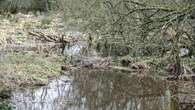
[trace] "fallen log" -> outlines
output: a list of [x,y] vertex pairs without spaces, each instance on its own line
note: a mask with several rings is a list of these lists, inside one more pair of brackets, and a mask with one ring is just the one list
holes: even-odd
[[172,76],[174,75],[164,77],[164,79],[168,80],[169,81],[178,81],[176,80],[185,81],[195,81],[195,74],[191,74],[187,75],[175,76]]
[[128,72],[137,72],[137,70],[126,67],[116,66],[109,66],[109,68],[116,70]]

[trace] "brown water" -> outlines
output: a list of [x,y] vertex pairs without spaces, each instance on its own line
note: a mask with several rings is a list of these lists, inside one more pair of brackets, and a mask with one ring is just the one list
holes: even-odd
[[[31,90],[22,90],[13,92],[12,102],[15,109],[13,110],[193,110],[193,103],[191,102],[191,98],[193,101],[193,96],[191,96],[187,93],[184,92],[184,89],[179,89],[180,87],[174,82],[168,83],[164,81],[154,78],[145,76],[131,75],[124,73],[111,70],[80,70],[72,72],[68,72],[57,80],[54,80],[48,85],[39,89]],[[190,89],[189,91],[193,91],[194,88],[191,85],[190,87],[184,86]]]

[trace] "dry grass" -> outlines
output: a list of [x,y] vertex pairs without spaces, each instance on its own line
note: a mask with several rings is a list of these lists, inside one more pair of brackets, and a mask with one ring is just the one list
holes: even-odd
[[[51,56],[44,53],[46,49],[44,49],[51,46],[49,44],[48,46],[42,45],[43,41],[37,40],[34,36],[30,36],[27,32],[34,31],[46,32],[49,34],[57,34],[59,33],[58,29],[62,23],[60,17],[52,14],[48,16],[49,18],[45,15],[36,16],[32,14],[25,15],[20,13],[16,14],[17,15],[12,15],[8,18],[0,15],[0,31],[1,35],[0,40],[0,91],[6,88],[11,88],[11,89],[19,87],[32,87],[36,85],[42,85],[48,83],[49,79],[57,77],[60,75],[61,64],[63,59],[62,57],[57,55],[54,51]],[[2,52],[9,52],[4,54]],[[14,51],[8,51],[9,49]],[[43,44],[48,44],[46,42]],[[16,47],[19,46],[19,48]],[[25,49],[22,48],[25,47]]]
[[31,53],[24,53],[20,52],[22,53],[16,53],[10,54],[6,56],[1,60],[0,61],[0,71],[1,69],[0,75],[1,79],[0,80],[0,85],[1,83],[5,86],[13,88],[20,86],[22,87],[47,84],[49,79],[54,78],[60,75],[60,72],[62,60],[61,58],[57,56],[49,57],[45,57],[37,54]]

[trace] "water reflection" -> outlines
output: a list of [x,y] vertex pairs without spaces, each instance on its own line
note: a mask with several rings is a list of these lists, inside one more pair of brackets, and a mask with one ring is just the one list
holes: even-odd
[[165,90],[165,86],[161,83],[163,82],[155,81],[151,78],[145,77],[138,77],[134,76],[128,77],[128,75],[122,74],[117,72],[109,71],[101,71],[97,70],[99,71],[82,71],[82,74],[76,74],[75,72],[74,79],[75,77],[74,83],[74,87],[78,91],[77,96],[81,99],[85,99],[84,105],[87,110],[162,110],[165,108],[163,102],[164,104],[164,97],[162,96]]
[[84,70],[80,71],[76,71],[64,76],[59,79],[52,82],[47,86],[40,89],[35,90],[19,91],[13,93],[12,101],[15,107],[15,110],[167,110],[172,109],[167,105],[170,105],[170,99],[166,95],[164,96],[166,90],[165,88],[165,84],[161,81],[151,78],[143,76],[142,77],[132,76],[122,73],[110,70]]
[[48,86],[40,88],[40,89],[22,91],[17,91],[13,93],[12,101],[14,105],[15,110],[59,110],[56,108],[58,108],[62,101],[62,100],[65,101],[67,100],[63,100],[63,96],[64,98],[69,92],[71,88],[71,81],[68,77],[64,76],[60,78],[60,79],[52,81]]

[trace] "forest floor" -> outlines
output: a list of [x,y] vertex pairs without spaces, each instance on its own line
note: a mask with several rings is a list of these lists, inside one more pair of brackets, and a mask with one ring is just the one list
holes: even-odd
[[6,16],[0,15],[0,31],[1,35],[0,40],[0,92],[3,90],[12,89],[20,87],[32,87],[47,84],[49,80],[58,77],[60,74],[61,69],[61,65],[63,62],[63,57],[58,54],[61,50],[59,49],[57,44],[50,42],[45,41],[38,37],[28,34],[34,32],[38,33],[42,33],[55,36],[59,36],[63,31],[64,27],[63,23],[60,18],[62,18],[60,14],[41,14],[37,16],[32,14],[28,14],[24,15],[25,14],[17,13],[19,14]]

